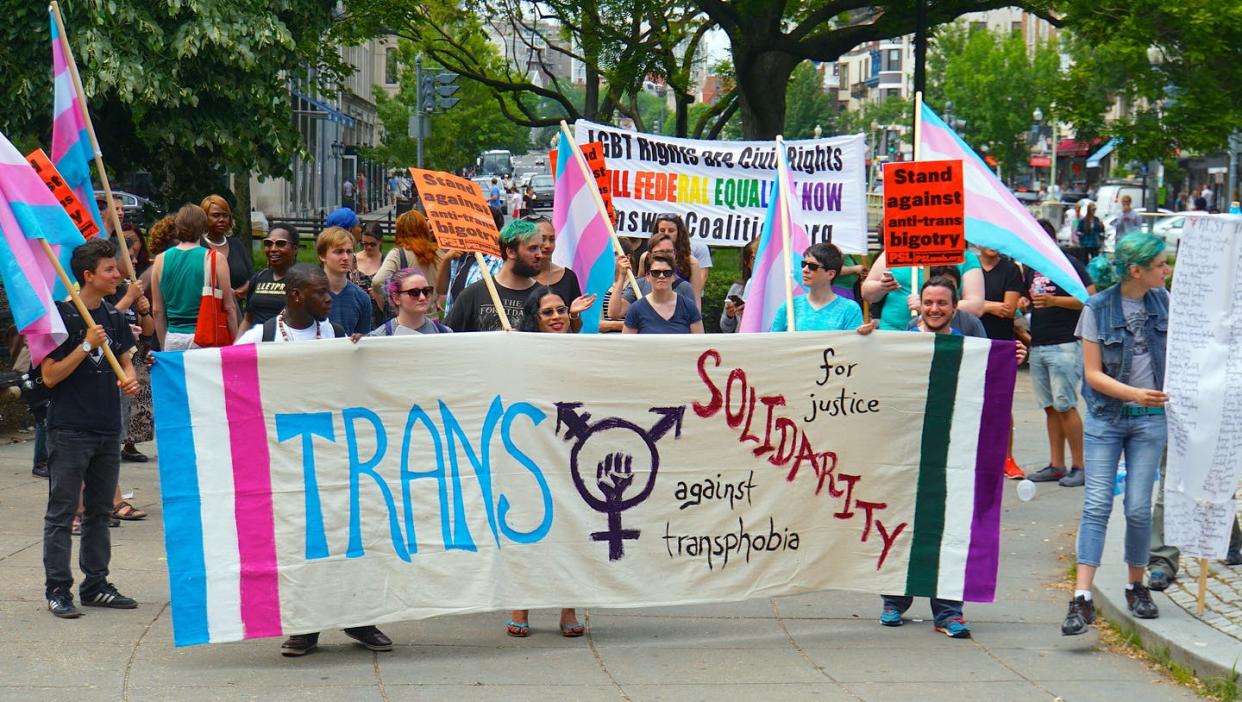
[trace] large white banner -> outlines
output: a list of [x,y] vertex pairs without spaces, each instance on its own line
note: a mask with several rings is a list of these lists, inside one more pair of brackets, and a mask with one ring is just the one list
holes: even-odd
[[[618,217],[617,234],[648,237],[657,214],[674,213],[684,218],[692,236],[712,246],[743,246],[760,235],[775,183],[776,165],[775,141],[715,141],[683,139],[643,133],[581,120],[576,121],[575,138],[580,143],[602,141],[606,165],[610,173],[612,198]],[[785,142],[794,183],[792,218],[804,227],[812,243],[830,241],[846,252],[865,253],[867,248],[866,149],[863,134]]]
[[1222,558],[1226,553],[1232,525],[1236,517],[1236,495],[1242,462],[1242,216],[1188,216],[1178,248],[1170,306],[1165,387],[1168,396],[1168,455],[1164,499],[1164,536],[1166,543],[1179,547],[1187,557]]
[[568,606],[623,607],[729,601],[833,588],[990,602],[997,575],[1002,474],[1016,366],[1013,343],[930,334],[879,332],[866,338],[852,333],[647,336],[498,333],[437,335],[241,346],[161,354],[152,372],[175,642],[190,645],[477,611]]

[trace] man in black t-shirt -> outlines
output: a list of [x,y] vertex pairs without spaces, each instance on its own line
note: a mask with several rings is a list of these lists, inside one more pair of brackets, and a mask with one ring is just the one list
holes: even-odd
[[[1083,422],[1077,410],[1079,389],[1083,378],[1082,346],[1075,333],[1083,304],[1043,274],[1027,267],[1024,275],[1023,296],[1030,304],[1030,330],[1032,347],[1029,355],[1030,372],[1037,401],[1045,413],[1050,449],[1050,462],[1048,466],[1027,476],[1033,482],[1046,482],[1056,480],[1065,488],[1084,485],[1083,460]],[[1092,279],[1076,257],[1067,257],[1090,295],[1095,293]],[[1067,470],[1065,459],[1065,442],[1069,443],[1072,462]]]
[[[118,478],[122,432],[120,391],[131,396],[139,391],[131,356],[136,350],[135,339],[123,316],[103,298],[115,293],[122,276],[116,262],[116,249],[108,239],[93,239],[74,250],[70,267],[80,285],[80,297],[95,323],[90,329],[71,303],[57,303],[69,337],[40,363],[43,380],[52,393],[47,415],[50,484],[44,531],[43,558],[48,609],[59,618],[77,618],[81,613],[74,607],[72,594],[71,529],[80,494],[84,509],[79,561],[84,576],[79,591],[83,605],[131,609],[138,603],[120,593],[107,580],[110,557],[109,519]],[[126,379],[119,382],[104,354],[103,345],[108,344],[122,367]]]
[[[541,232],[534,223],[523,220],[515,220],[506,225],[500,233],[500,248],[504,263],[494,277],[494,283],[503,308],[513,329],[521,327],[524,307],[529,293],[536,284],[535,276],[540,273],[543,257]],[[455,332],[496,331],[502,328],[495,306],[483,279],[466,287],[454,300],[444,323]]]
[[989,339],[1015,340],[1014,315],[1022,289],[1022,274],[1017,265],[1011,260],[1001,255],[996,250],[979,247],[979,257],[983,272],[985,289],[985,301],[983,313],[980,318]]

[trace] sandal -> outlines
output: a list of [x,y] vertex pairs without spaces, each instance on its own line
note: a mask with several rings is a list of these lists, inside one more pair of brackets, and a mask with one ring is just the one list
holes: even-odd
[[584,635],[585,630],[584,626],[578,623],[570,624],[561,623],[561,630],[562,636],[569,638],[580,637]]
[[149,515],[141,510],[134,508],[128,501],[123,501],[114,507],[111,515],[118,520],[136,521],[144,519]]
[[81,519],[79,516],[75,516],[72,523],[71,530],[71,536],[81,536]]
[[530,630],[529,623],[517,623],[511,620],[507,622],[506,632],[510,637],[522,638],[530,636]]

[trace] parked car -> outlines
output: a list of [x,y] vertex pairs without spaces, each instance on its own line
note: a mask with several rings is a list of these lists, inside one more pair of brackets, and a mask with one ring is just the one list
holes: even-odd
[[[142,223],[146,212],[157,216],[161,214],[159,208],[150,199],[125,191],[113,190],[112,194],[121,198],[126,221]],[[94,196],[97,201],[107,199],[104,190],[94,190]]]
[[1107,181],[1098,188],[1095,199],[1097,206],[1097,214],[1104,220],[1108,220],[1112,215],[1120,213],[1122,209],[1121,198],[1127,195],[1131,197],[1132,208],[1141,212],[1144,208],[1144,191],[1141,183],[1130,181],[1118,180],[1120,181]]
[[554,176],[547,174],[537,174],[531,176],[529,184],[533,187],[536,197],[532,205],[532,209],[547,209],[553,207],[554,191]]

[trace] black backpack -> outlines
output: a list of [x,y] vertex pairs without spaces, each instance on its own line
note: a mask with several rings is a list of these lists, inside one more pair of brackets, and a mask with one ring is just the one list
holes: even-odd
[[[273,342],[276,336],[277,322],[277,316],[269,319],[263,325],[262,342]],[[342,338],[348,336],[340,325],[335,322],[330,322],[335,338]]]

